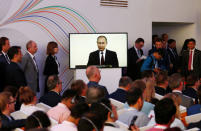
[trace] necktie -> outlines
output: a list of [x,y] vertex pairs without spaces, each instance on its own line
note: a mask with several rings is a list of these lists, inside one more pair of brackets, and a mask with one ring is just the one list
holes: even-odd
[[101,52],[101,65],[104,65],[104,59],[103,52]]
[[192,49],[190,52],[188,64],[188,70],[191,70],[192,58]]
[[37,71],[38,73],[38,65],[37,67],[35,56],[33,57],[34,63]]
[[7,54],[5,54],[5,57],[8,63],[10,64],[10,60]]
[[137,50],[138,54],[139,59],[141,57],[141,53],[140,50]]

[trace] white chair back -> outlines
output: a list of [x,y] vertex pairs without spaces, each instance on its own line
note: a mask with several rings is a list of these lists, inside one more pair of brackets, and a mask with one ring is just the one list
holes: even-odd
[[110,98],[111,103],[118,108],[116,109],[119,110],[124,108],[124,103],[118,101],[114,99]]
[[43,109],[46,113],[47,111],[48,113],[49,109],[51,109],[51,107],[43,103],[39,103],[35,105],[37,106],[36,107]]
[[201,113],[198,113],[198,114],[187,116],[186,115],[185,119],[187,123],[187,124],[192,123],[199,122],[201,119]]
[[122,122],[117,120],[115,123],[120,127],[120,129],[124,130],[125,131],[130,131],[128,129],[128,125]]
[[11,116],[16,120],[21,119],[25,119],[29,116],[24,113],[20,111],[16,111],[12,113],[11,112]]

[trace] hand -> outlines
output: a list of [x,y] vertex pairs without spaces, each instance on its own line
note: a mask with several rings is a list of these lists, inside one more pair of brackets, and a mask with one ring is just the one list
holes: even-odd
[[138,63],[144,59],[139,58],[136,62],[137,63]]
[[131,131],[139,131],[139,128],[137,126],[133,125],[132,127],[131,125]]

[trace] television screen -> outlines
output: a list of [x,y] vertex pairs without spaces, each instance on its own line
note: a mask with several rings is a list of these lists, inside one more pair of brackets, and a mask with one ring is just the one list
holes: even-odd
[[70,68],[85,68],[90,65],[95,65],[100,67],[101,68],[112,68],[127,67],[127,50],[128,34],[126,33],[70,33],[69,46],[70,44]]

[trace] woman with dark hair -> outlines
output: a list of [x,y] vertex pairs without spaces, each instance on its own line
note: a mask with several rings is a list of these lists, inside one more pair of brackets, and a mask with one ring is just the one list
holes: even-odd
[[41,111],[37,111],[35,112],[29,116],[26,120],[25,126],[25,130],[26,130],[37,128],[47,128],[51,126],[51,123],[49,118],[46,113],[45,113]]
[[59,73],[59,66],[60,66],[56,56],[55,56],[58,52],[58,44],[56,42],[52,41],[50,42],[49,42],[47,46],[47,50],[46,54],[48,55],[45,62],[44,72],[42,73],[46,76],[45,81],[45,93],[49,92],[48,91],[47,84],[47,80],[50,75],[58,75]]

